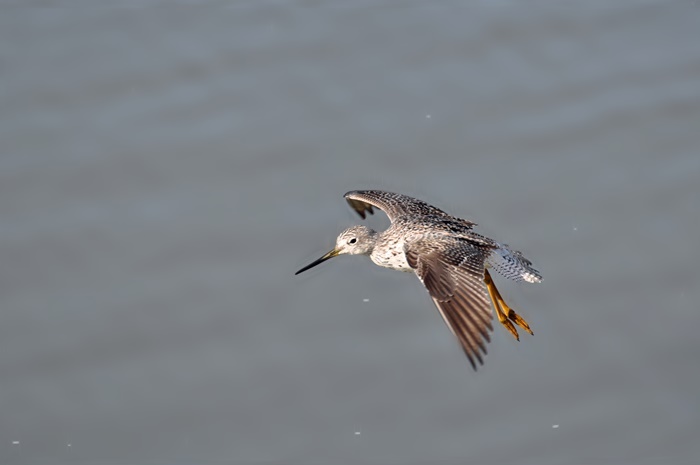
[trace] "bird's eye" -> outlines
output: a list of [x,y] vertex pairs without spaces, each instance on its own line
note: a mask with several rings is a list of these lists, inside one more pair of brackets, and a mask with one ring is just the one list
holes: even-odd
[[356,243],[357,239],[355,238],[353,238],[348,241],[349,244],[353,244]]

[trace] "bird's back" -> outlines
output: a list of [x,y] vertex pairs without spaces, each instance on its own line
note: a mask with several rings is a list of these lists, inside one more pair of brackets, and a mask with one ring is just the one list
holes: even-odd
[[427,238],[437,247],[443,247],[451,253],[482,255],[485,266],[491,267],[504,277],[517,281],[541,282],[541,275],[523,255],[522,253],[474,231],[471,222],[446,214],[441,215],[399,216],[386,231],[380,233],[372,260],[378,265],[403,271],[412,271],[403,255],[407,245],[417,242],[424,243]]

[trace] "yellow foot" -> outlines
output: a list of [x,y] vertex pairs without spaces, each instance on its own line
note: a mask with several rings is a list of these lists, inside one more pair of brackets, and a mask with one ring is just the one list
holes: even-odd
[[502,321],[499,320],[501,324],[503,324],[507,330],[511,333],[516,340],[519,341],[519,335],[516,328],[510,320],[506,318]]
[[534,335],[533,331],[530,328],[528,323],[519,315],[514,311],[511,309],[509,309],[508,318],[530,334],[530,335]]
[[499,322],[504,325],[517,341],[519,341],[519,335],[516,328],[513,324],[513,322],[525,330],[530,334],[533,335],[528,323],[512,309],[506,304],[496,287],[487,269],[485,271],[484,280],[498,318]]

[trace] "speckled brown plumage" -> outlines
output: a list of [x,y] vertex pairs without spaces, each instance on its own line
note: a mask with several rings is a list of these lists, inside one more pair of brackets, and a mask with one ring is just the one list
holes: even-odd
[[297,274],[339,254],[367,254],[375,264],[392,269],[414,272],[425,286],[448,327],[458,340],[473,367],[482,364],[492,329],[492,305],[500,322],[519,340],[519,336],[514,323],[532,334],[528,324],[506,304],[494,284],[487,268],[492,267],[509,279],[531,282],[541,282],[541,275],[521,253],[473,231],[476,223],[449,215],[441,209],[409,196],[378,190],[363,190],[347,192],[345,197],[350,206],[364,219],[367,213],[374,214],[374,207],[383,210],[391,221],[390,227],[381,233],[362,226],[354,226],[340,233],[333,250],[311,264],[299,270]]

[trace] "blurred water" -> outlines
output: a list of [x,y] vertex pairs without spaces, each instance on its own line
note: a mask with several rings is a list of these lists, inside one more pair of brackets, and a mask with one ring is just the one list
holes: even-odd
[[[698,248],[700,186],[700,11],[696,2],[584,2],[563,4],[499,2],[241,2],[230,6],[130,2],[127,8],[106,8],[87,1],[31,8],[21,1],[3,6],[0,23],[0,463],[204,464],[209,463],[339,464],[696,464],[699,458],[700,410]],[[497,327],[484,368],[474,374],[416,278],[376,268],[366,258],[341,258],[295,278],[293,272],[330,248],[338,231],[358,220],[341,199],[346,190],[373,187],[411,194],[480,223],[481,231],[524,251],[545,275],[539,287],[503,282],[500,289],[536,332],[518,343]],[[386,226],[386,218],[371,218],[372,227]]]

